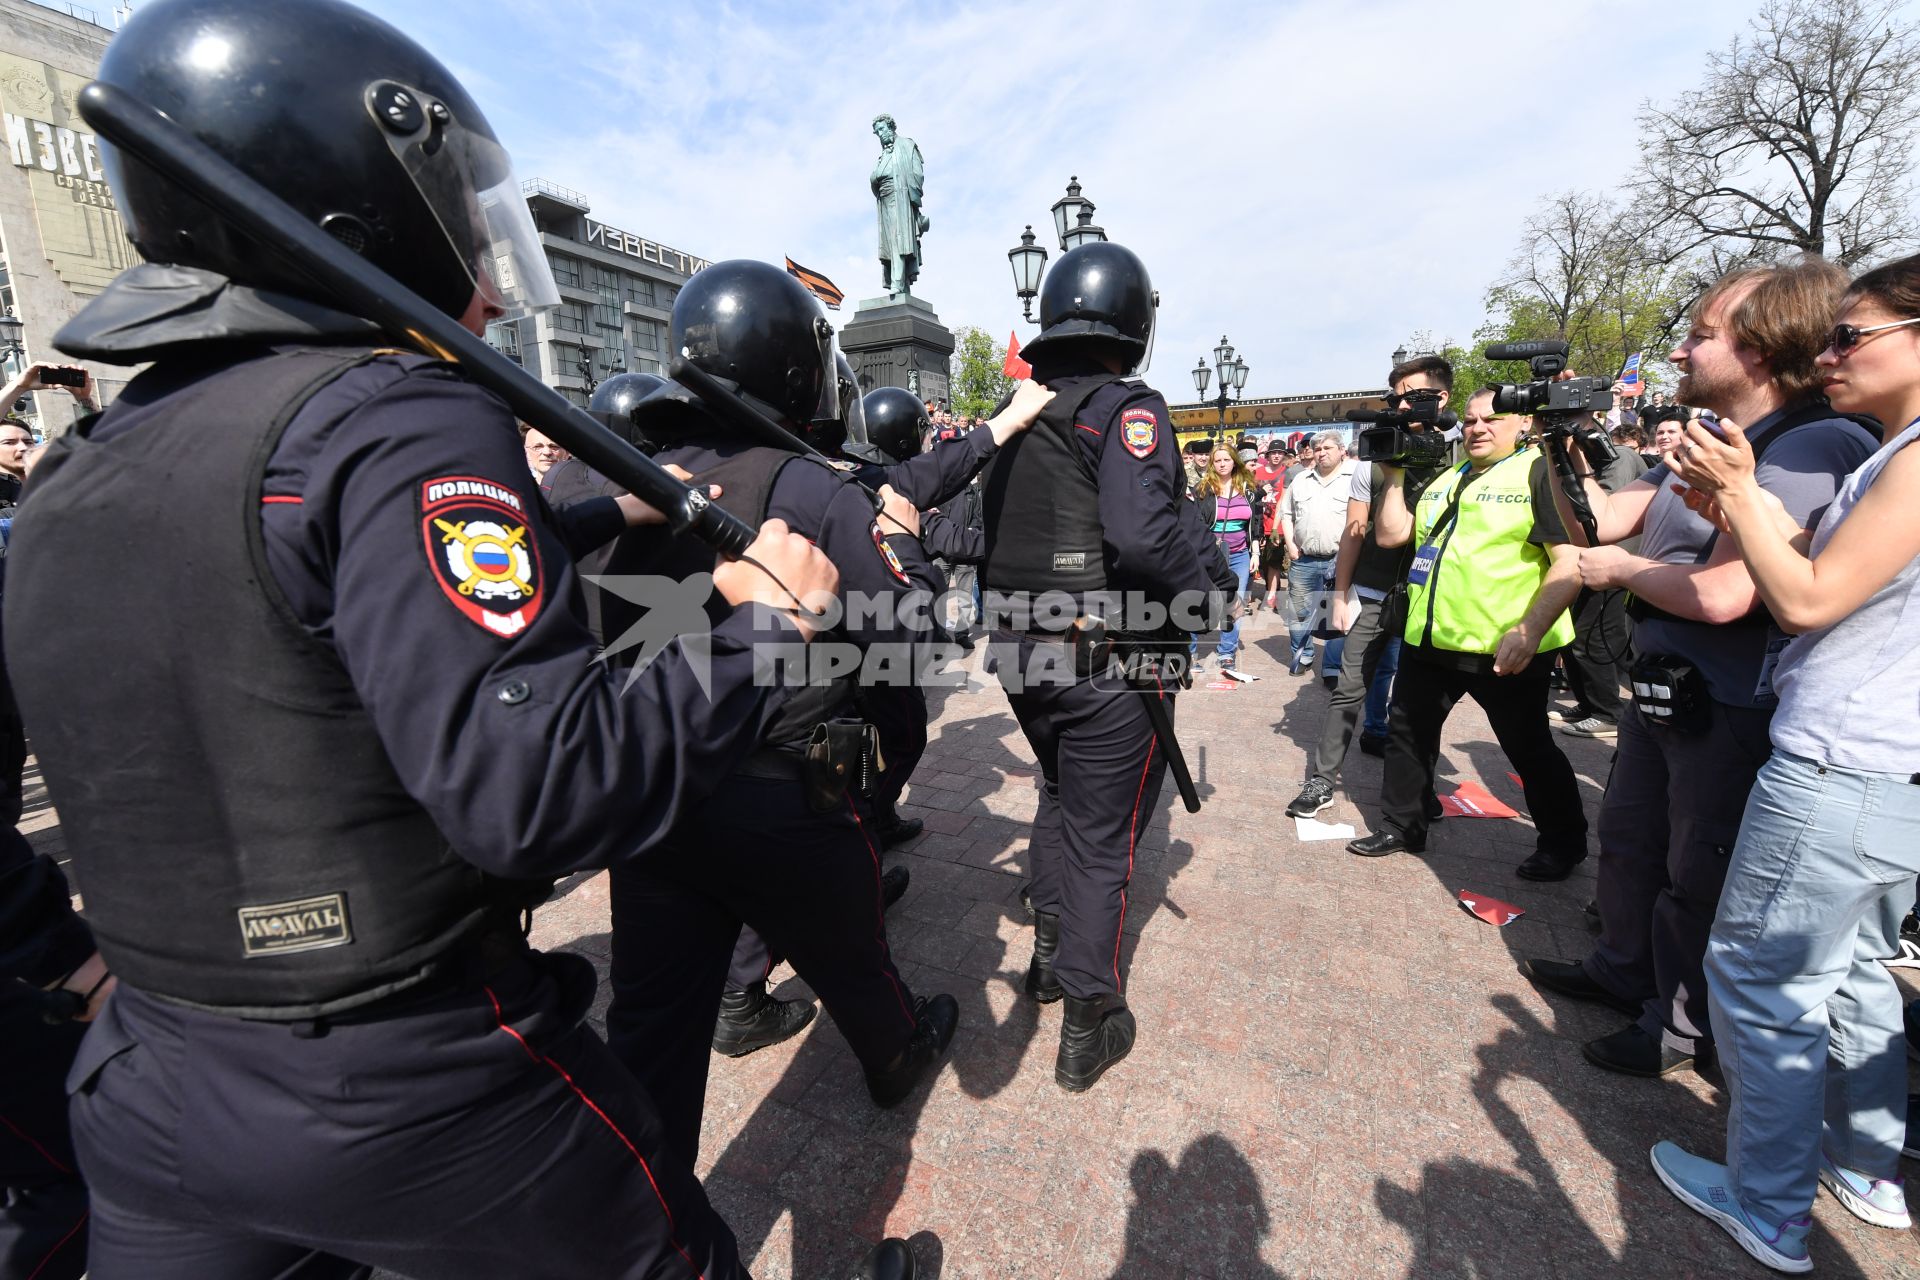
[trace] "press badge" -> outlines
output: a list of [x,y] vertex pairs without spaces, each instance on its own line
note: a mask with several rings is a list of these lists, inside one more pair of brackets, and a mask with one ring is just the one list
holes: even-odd
[[1433,544],[1426,544],[1418,549],[1408,571],[1407,581],[1410,586],[1425,586],[1440,554],[1440,548]]

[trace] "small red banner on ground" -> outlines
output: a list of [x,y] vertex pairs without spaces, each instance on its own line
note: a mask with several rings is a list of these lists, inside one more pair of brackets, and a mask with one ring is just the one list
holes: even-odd
[[1512,904],[1469,890],[1461,890],[1458,896],[1459,904],[1471,914],[1495,926],[1504,926],[1524,915],[1524,910]]
[[1208,690],[1231,691],[1239,688],[1239,683],[1229,679],[1222,679],[1207,683],[1204,687]]
[[1003,366],[1003,374],[1009,378],[1028,379],[1032,377],[1032,366],[1027,362],[1019,358],[1020,345],[1017,336],[1017,332],[1010,331],[1007,353]]
[[1450,816],[1498,819],[1517,817],[1517,811],[1499,801],[1477,782],[1463,780],[1452,794],[1440,796],[1440,802]]

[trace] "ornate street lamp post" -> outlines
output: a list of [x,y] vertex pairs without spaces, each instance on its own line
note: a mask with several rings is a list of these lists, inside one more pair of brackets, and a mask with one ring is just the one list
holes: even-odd
[[[1070,179],[1065,195],[1051,206],[1057,239],[1062,251],[1067,252],[1086,244],[1106,241],[1108,237],[1101,227],[1093,223],[1094,203],[1082,196],[1080,185],[1075,177]],[[1021,299],[1025,319],[1033,321],[1031,302],[1038,294],[1048,259],[1048,251],[1037,243],[1030,223],[1017,245],[1008,252],[1017,295]]]

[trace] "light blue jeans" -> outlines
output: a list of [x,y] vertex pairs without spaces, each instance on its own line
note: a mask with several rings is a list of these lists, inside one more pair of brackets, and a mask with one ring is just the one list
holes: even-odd
[[1901,919],[1915,901],[1915,876],[1920,867],[1920,787],[1907,777],[1823,766],[1776,749],[1752,787],[1711,932],[1706,963],[1711,1022],[1731,1098],[1726,1164],[1744,1207],[1773,1225],[1808,1215],[1815,1199],[1821,1147],[1839,1164],[1877,1179],[1897,1179],[1906,1118],[1907,1066],[1899,989],[1881,961],[1895,953]]
[[[1290,616],[1289,629],[1292,654],[1295,660],[1313,653],[1313,630],[1317,622],[1324,619],[1328,600],[1335,584],[1336,557],[1327,556],[1298,558],[1289,565],[1288,576]],[[1335,637],[1326,642],[1321,674],[1330,679],[1337,676],[1342,664],[1345,637]]]
[[[1230,570],[1236,578],[1238,599],[1245,599],[1248,582],[1251,548],[1227,555]],[[1240,644],[1240,620],[1236,619],[1223,633],[1219,642],[1217,655],[1221,665],[1232,664]]]

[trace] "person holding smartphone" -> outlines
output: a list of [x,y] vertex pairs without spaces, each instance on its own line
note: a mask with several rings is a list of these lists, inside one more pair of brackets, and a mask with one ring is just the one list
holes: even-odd
[[[1573,457],[1596,521],[1599,544],[1579,552],[1580,579],[1590,592],[1630,591],[1635,621],[1630,671],[1662,675],[1632,678],[1637,696],[1616,727],[1618,752],[1599,817],[1600,854],[1596,890],[1602,930],[1585,960],[1533,958],[1525,966],[1533,982],[1549,991],[1612,1008],[1632,1021],[1584,1046],[1586,1060],[1605,1070],[1648,1079],[1704,1063],[1713,1051],[1702,965],[1742,807],[1767,752],[1768,728],[1777,700],[1772,677],[1788,638],[1762,604],[1734,542],[1721,536],[1674,492],[1669,460],[1610,494],[1595,479],[1585,456]],[[1828,406],[1815,362],[1845,282],[1844,272],[1816,257],[1788,264],[1738,271],[1722,278],[1697,303],[1686,336],[1668,357],[1682,372],[1678,400],[1753,427],[1759,481],[1803,527],[1811,525],[1874,446],[1873,434]],[[1638,695],[1641,689],[1672,688],[1686,714],[1672,715]],[[1557,484],[1553,496],[1570,538],[1583,545],[1587,539]],[[1617,544],[1639,535],[1637,555]]]
[[[14,406],[28,393],[58,387],[67,390],[81,412],[98,412],[101,407],[96,397],[94,382],[90,371],[79,365],[59,365],[41,362],[29,365],[0,390],[0,413],[11,418],[15,411]],[[0,460],[0,469],[17,482],[12,487],[17,501],[18,481],[23,475],[23,465],[8,451]]]
[[1850,475],[1811,532],[1760,483],[1759,434],[1733,415],[1718,435],[1692,426],[1673,463],[1700,508],[1737,549],[1765,605],[1793,637],[1773,673],[1780,701],[1770,729],[1772,751],[1751,788],[1708,944],[1705,973],[1730,1101],[1725,1164],[1661,1141],[1649,1153],[1656,1172],[1676,1197],[1722,1226],[1764,1264],[1786,1273],[1811,1270],[1807,1243],[1817,1186],[1824,1185],[1851,1214],[1872,1225],[1905,1232],[1911,1223],[1899,1169],[1907,1135],[1907,1064],[1902,1049],[1902,994],[1883,962],[1895,953],[1900,921],[1915,897],[1920,819],[1920,652],[1911,639],[1920,596],[1920,408],[1920,257],[1909,257],[1866,272],[1846,291],[1817,362],[1817,376],[1835,408],[1883,422],[1885,444]]

